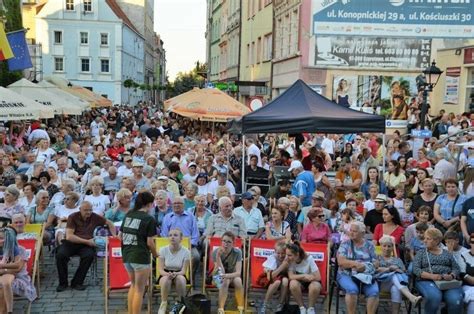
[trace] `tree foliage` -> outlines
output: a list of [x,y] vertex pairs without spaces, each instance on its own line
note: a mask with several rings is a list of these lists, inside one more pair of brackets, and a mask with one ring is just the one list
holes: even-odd
[[167,85],[167,96],[171,98],[191,90],[195,87],[201,88],[204,87],[205,79],[198,73],[207,72],[207,64],[202,64],[197,60],[195,68],[188,72],[179,72],[174,82]]

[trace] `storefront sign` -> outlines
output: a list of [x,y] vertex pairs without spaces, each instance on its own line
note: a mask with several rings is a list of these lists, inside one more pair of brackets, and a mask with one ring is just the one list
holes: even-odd
[[454,67],[448,68],[446,70],[445,89],[444,104],[455,105],[459,104],[459,89],[461,69],[460,67]]
[[430,62],[431,48],[431,40],[427,39],[411,39],[368,37],[346,36],[337,36],[327,37],[317,36],[316,41],[316,50],[315,65],[322,66],[337,66],[352,67],[375,68],[407,68],[411,69],[416,68],[423,69],[429,66]]
[[319,35],[355,35],[392,37],[457,38],[472,38],[474,34],[474,25],[473,0],[312,0],[313,33]]

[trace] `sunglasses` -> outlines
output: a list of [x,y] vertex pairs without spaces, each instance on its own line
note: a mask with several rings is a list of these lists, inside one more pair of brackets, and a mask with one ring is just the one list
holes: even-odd
[[319,215],[316,217],[321,218],[325,218],[325,215]]

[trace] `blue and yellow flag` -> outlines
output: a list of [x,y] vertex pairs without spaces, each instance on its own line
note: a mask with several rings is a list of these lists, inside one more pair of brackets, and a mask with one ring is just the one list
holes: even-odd
[[33,67],[25,37],[25,30],[18,30],[20,31],[11,32],[7,34],[8,39],[9,43],[14,55],[14,57],[7,60],[8,62],[8,66],[10,71],[27,69]]

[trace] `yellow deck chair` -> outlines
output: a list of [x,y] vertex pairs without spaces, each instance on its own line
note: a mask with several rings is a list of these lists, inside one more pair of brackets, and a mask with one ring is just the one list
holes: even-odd
[[42,235],[43,231],[43,224],[26,224],[24,228],[25,233],[35,233],[39,235]]
[[[160,276],[159,269],[159,256],[156,260],[155,273],[155,281],[153,279],[153,272],[151,272],[150,280],[152,288],[148,294],[149,298],[149,304],[152,304],[153,293],[155,292],[160,293],[160,286],[158,282],[155,282]],[[161,248],[169,245],[169,238],[156,237],[155,240],[155,246],[158,253]],[[189,283],[186,286],[188,293],[192,288],[192,259],[190,255],[190,266],[186,274],[186,278]],[[183,237],[181,245],[186,248],[191,252],[192,247],[191,246],[191,242],[189,237]]]

